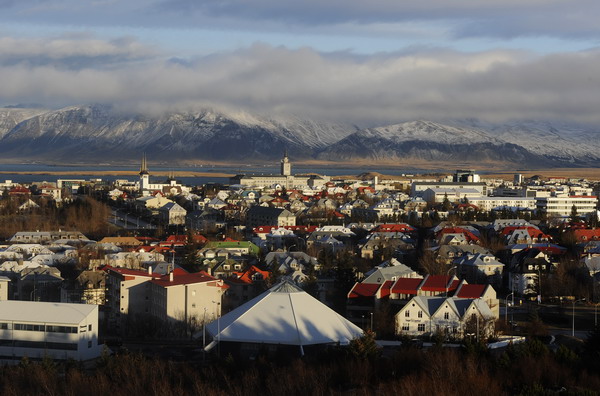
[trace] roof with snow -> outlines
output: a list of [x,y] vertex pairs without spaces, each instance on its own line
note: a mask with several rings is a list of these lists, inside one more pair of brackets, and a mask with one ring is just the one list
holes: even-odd
[[[347,344],[353,339],[362,336],[363,331],[358,327],[310,295],[288,280],[284,280],[260,295],[207,325],[207,329],[216,342],[223,341],[234,342],[280,344],[288,345],[343,344]],[[214,347],[215,341],[209,345],[207,349]]]

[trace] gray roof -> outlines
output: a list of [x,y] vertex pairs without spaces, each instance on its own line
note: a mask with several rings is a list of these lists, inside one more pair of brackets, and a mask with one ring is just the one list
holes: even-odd
[[74,304],[47,302],[39,302],[10,300],[8,301],[0,301],[0,320],[6,321],[46,323],[67,324],[78,324],[94,311],[98,309],[98,305],[82,304]]

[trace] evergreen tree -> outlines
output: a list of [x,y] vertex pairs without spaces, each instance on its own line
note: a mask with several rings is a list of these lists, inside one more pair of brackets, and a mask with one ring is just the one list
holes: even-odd
[[452,206],[451,203],[448,198],[447,193],[446,194],[445,192],[444,197],[442,204],[442,210],[446,212],[450,210]]
[[573,204],[571,210],[570,218],[571,222],[575,222],[578,221],[579,218],[577,208],[575,204]]

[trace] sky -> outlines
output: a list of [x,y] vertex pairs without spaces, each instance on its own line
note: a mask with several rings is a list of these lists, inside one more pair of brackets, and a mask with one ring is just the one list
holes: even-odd
[[268,114],[292,114],[321,120],[371,125],[422,119],[439,120],[473,118],[495,122],[515,120],[557,120],[598,125],[600,120],[600,6],[599,0],[416,0],[327,0],[0,0],[0,106],[31,102],[52,108],[93,103],[112,104],[123,110],[140,112],[195,111],[204,107]]

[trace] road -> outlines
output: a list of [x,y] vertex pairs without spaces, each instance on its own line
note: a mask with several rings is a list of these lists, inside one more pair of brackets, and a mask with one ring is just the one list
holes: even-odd
[[506,316],[506,306],[500,307],[500,318],[504,320],[508,319],[522,325],[529,320],[536,313],[545,325],[547,325],[549,334],[554,335],[567,335],[572,336],[574,327],[576,338],[585,339],[590,331],[594,329],[595,324],[599,323],[598,312],[595,306],[589,305],[578,304],[573,307],[572,303],[554,304],[540,304],[529,302],[522,303],[524,304],[508,308],[508,316]]
[[157,228],[153,224],[146,221],[139,217],[124,210],[119,209],[111,208],[111,214],[108,220],[111,224],[121,228],[130,230],[143,229],[153,229]]

